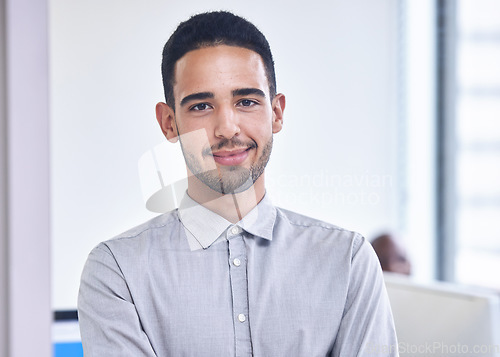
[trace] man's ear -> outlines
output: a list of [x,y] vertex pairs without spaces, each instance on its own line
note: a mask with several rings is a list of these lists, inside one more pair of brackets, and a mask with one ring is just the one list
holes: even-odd
[[273,120],[272,124],[272,128],[273,134],[277,133],[282,130],[283,120],[283,116],[286,102],[285,97],[285,95],[281,93],[277,93],[272,102]]
[[165,103],[159,102],[156,106],[156,117],[159,124],[163,133],[167,139],[169,141],[173,143],[177,142],[178,138],[178,133],[175,120],[175,113],[173,109]]

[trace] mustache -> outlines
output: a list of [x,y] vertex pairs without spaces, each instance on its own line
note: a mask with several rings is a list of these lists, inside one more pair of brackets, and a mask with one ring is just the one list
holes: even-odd
[[204,149],[203,152],[204,155],[212,155],[212,152],[220,150],[224,148],[231,149],[237,147],[241,148],[245,147],[249,149],[254,149],[258,146],[256,142],[252,140],[250,141],[245,142],[239,139],[239,138],[234,137],[230,139],[223,139],[209,148]]

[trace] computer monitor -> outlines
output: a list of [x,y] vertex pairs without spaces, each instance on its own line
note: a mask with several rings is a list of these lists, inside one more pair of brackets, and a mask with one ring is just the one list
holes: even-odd
[[417,283],[406,277],[390,274],[385,274],[385,281],[393,313],[399,343],[398,348],[401,356],[442,356],[451,355],[474,356],[500,356],[500,308],[499,295],[493,292],[479,291],[470,287],[438,282],[426,283]]
[[77,310],[71,310],[69,311],[56,311],[54,314],[54,320],[52,328],[53,354],[54,357],[83,357],[83,350],[81,342],[80,333],[77,314]]

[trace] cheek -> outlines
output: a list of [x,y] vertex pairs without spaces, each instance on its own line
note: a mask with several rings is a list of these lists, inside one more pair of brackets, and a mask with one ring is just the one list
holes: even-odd
[[209,147],[209,140],[207,134],[207,130],[204,128],[200,128],[180,127],[179,129],[180,135],[180,139],[184,149],[194,153],[199,152],[208,147]]
[[242,118],[240,121],[240,127],[246,130],[250,134],[254,135],[257,137],[266,137],[272,134],[272,118],[270,114],[266,111],[267,112],[260,112],[248,117]]
[[267,142],[272,135],[273,135],[271,123],[267,122],[263,123],[259,123],[252,127],[252,131],[253,139],[258,142]]
[[195,132],[193,131],[198,131],[205,128],[207,123],[201,119],[197,120],[189,118],[181,118],[183,119],[178,119],[177,122],[178,127],[181,134]]

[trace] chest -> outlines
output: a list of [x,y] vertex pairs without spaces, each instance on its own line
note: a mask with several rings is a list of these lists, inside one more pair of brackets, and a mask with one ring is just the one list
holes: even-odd
[[321,249],[309,250],[303,247],[295,249],[291,247],[267,246],[266,242],[248,241],[241,236],[221,243],[215,249],[190,252],[152,251],[127,278],[132,296],[144,329],[159,356],[306,356],[325,356],[332,347],[344,308],[347,289],[347,283],[341,279],[342,260],[332,258]]

